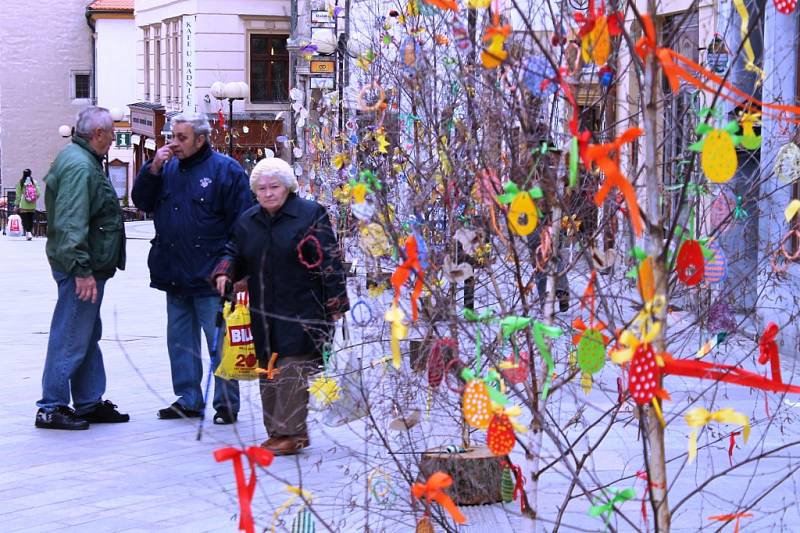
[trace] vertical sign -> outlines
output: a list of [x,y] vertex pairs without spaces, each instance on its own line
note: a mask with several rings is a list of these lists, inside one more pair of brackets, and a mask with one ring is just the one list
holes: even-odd
[[183,44],[182,48],[183,64],[183,85],[184,111],[197,111],[195,99],[195,74],[196,70],[195,57],[195,41],[196,15],[187,15],[182,17],[183,29],[182,36]]

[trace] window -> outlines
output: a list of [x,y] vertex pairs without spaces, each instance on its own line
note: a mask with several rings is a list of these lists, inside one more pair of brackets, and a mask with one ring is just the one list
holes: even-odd
[[74,73],[73,78],[73,99],[91,99],[91,81],[90,74],[86,73]]
[[286,46],[288,36],[284,35],[256,34],[250,34],[250,100],[255,103],[280,102],[288,100],[289,82],[289,56]]
[[143,99],[149,102],[150,98],[150,43],[150,30],[146,26],[143,30]]

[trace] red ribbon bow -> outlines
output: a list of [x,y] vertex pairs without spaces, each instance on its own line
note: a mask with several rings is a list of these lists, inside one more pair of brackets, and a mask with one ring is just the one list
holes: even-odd
[[425,484],[420,483],[416,483],[412,486],[411,491],[412,496],[416,499],[426,498],[428,504],[435,501],[441,505],[452,517],[455,522],[461,524],[466,523],[466,519],[453,501],[443,490],[451,486],[453,481],[450,475],[440,471],[437,471],[429,477]]
[[423,287],[423,269],[418,257],[418,245],[415,237],[413,235],[407,238],[405,251],[407,259],[398,267],[391,277],[391,283],[395,291],[394,303],[397,304],[399,300],[402,285],[408,280],[412,271],[414,271],[416,275],[415,285],[411,297],[412,319],[415,322],[418,318],[418,307],[417,302]]
[[721,515],[711,516],[707,518],[710,520],[728,522],[735,519],[734,533],[739,533],[739,523],[741,518],[746,518],[754,516],[750,513],[742,512],[740,513]]
[[618,188],[623,195],[628,207],[630,220],[636,236],[642,236],[642,225],[640,212],[634,188],[622,173],[619,166],[619,153],[622,146],[633,141],[645,132],[639,128],[630,128],[610,143],[588,145],[582,153],[582,157],[587,170],[591,170],[594,163],[605,174],[606,178],[601,187],[596,193],[594,199],[596,205],[601,206],[603,202],[613,187]]
[[[255,465],[269,466],[273,460],[273,453],[268,450],[252,446],[243,450],[231,447],[214,450],[214,456],[217,462],[232,460],[234,469],[240,506],[240,519],[238,528],[249,533],[255,533],[251,508],[251,503],[257,482]],[[249,479],[246,483],[242,463],[242,454],[247,457],[251,473]]]
[[780,364],[778,349],[775,339],[779,330],[779,326],[773,322],[769,322],[759,341],[760,357],[759,355],[758,363],[763,365],[770,361],[772,376],[772,380],[783,384],[781,375]]

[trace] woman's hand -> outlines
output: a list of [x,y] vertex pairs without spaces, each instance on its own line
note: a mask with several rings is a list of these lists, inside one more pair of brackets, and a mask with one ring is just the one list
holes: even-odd
[[223,274],[218,276],[215,281],[216,288],[220,295],[224,297],[226,294],[226,289],[231,280],[228,276]]

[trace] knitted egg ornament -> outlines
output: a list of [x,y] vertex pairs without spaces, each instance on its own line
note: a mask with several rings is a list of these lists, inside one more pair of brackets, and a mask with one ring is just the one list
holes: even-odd
[[709,284],[721,283],[727,276],[727,261],[723,251],[719,244],[715,241],[708,244],[708,248],[714,253],[714,256],[705,262],[704,277],[704,281]]
[[483,381],[475,380],[471,380],[466,386],[462,398],[462,408],[464,418],[469,425],[478,429],[486,429],[489,425],[491,418],[491,403],[487,388]]
[[787,184],[792,183],[800,177],[800,148],[794,142],[789,142],[781,147],[776,156],[773,171],[783,183]]
[[292,522],[291,533],[315,533],[316,528],[312,513],[305,507],[297,513]]
[[698,284],[702,281],[704,276],[705,262],[701,246],[699,242],[695,240],[685,240],[681,246],[676,261],[676,270],[678,278],[686,285],[690,287]]
[[487,444],[489,449],[494,455],[501,456],[507,455],[513,450],[516,440],[512,425],[507,415],[503,413],[495,413],[490,423],[487,434]]
[[501,496],[504,503],[511,503],[514,499],[514,490],[515,484],[511,470],[506,464],[503,468],[501,479]]
[[642,343],[637,346],[630,364],[629,381],[629,388],[631,396],[637,404],[643,405],[649,403],[657,394],[661,371],[657,364],[654,352],[650,344]]

